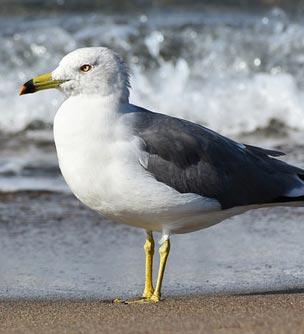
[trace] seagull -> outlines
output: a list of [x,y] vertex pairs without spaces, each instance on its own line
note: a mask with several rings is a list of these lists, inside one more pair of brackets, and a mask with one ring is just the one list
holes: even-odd
[[[67,97],[56,113],[54,121],[54,137],[60,169],[72,192],[82,203],[111,220],[141,228],[146,231],[145,252],[145,284],[142,297],[135,300],[114,300],[118,302],[158,303],[161,298],[161,291],[165,268],[170,249],[170,235],[191,232],[219,223],[231,217],[253,209],[276,206],[304,206],[304,170],[286,163],[278,159],[282,152],[257,147],[236,142],[198,124],[185,120],[150,111],[129,102],[130,81],[127,65],[118,54],[105,47],[90,47],[77,49],[64,57],[54,71],[35,77],[24,84],[20,90],[20,95],[57,87]],[[159,243],[160,262],[155,288],[152,281],[154,246],[153,232],[161,232]]]

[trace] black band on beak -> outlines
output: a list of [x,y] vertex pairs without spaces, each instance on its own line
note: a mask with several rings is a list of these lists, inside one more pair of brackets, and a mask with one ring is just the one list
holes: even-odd
[[32,79],[28,81],[22,86],[21,86],[19,95],[22,95],[36,92],[36,88],[33,82],[33,79]]

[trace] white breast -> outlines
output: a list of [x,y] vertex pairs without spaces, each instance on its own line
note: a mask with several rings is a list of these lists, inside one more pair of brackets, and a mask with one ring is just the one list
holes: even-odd
[[65,101],[56,114],[54,125],[54,135],[60,168],[65,179],[74,194],[85,204],[95,210],[109,217],[128,224],[159,230],[162,224],[170,223],[184,215],[189,221],[189,214],[194,211],[218,209],[219,205],[216,201],[193,194],[180,194],[172,188],[155,180],[150,174],[146,172],[141,163],[146,159],[140,148],[140,140],[130,134],[129,129],[124,126],[120,120],[124,109],[129,107],[115,104],[111,99],[98,98],[94,99],[87,99],[83,97],[72,97]]

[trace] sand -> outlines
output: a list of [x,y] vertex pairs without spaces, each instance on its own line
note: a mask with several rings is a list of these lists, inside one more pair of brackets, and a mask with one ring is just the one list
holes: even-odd
[[16,333],[46,334],[51,333],[83,333],[87,334],[100,333],[206,333],[240,333],[245,334],[257,333],[261,334],[304,333],[304,293],[283,294],[206,296],[169,298],[156,305],[116,305],[108,301],[71,301],[67,300],[53,301],[0,301],[0,313],[1,325],[0,332],[5,334]]

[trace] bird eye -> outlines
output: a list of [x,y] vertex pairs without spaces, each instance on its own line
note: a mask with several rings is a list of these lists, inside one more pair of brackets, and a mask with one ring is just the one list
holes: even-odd
[[87,72],[91,70],[92,68],[92,66],[88,64],[85,64],[81,66],[80,69],[82,72]]

